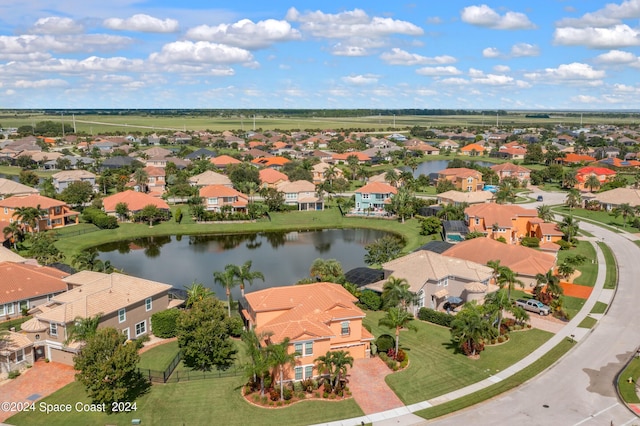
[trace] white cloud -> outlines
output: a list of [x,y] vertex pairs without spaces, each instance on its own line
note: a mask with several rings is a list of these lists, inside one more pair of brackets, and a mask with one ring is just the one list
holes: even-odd
[[363,9],[356,9],[335,14],[327,14],[321,11],[302,13],[298,12],[294,7],[287,12],[287,20],[301,23],[301,29],[317,37],[326,38],[348,38],[353,36],[364,37],[379,37],[397,34],[412,35],[416,36],[424,33],[423,29],[410,22],[379,17],[369,17]]
[[361,46],[349,45],[341,43],[336,43],[330,50],[333,55],[340,56],[357,57],[366,56],[369,54],[367,50]]
[[152,53],[149,58],[151,62],[165,64],[169,63],[182,64],[221,64],[244,63],[251,63],[253,59],[252,55],[248,50],[230,46],[202,41],[197,42],[185,41],[177,41],[163,45],[161,52]]
[[464,8],[461,12],[461,20],[469,24],[493,29],[506,30],[513,30],[534,29],[536,27],[528,18],[525,14],[517,12],[508,12],[502,16],[485,4],[478,6],[469,6]]
[[139,72],[145,70],[144,61],[139,59],[131,59],[120,57],[102,58],[93,56],[82,60],[70,59],[52,59],[39,63],[35,67],[32,63],[26,62],[11,62],[4,65],[0,65],[0,71],[5,74],[14,75],[19,75],[43,73],[75,74],[92,73],[108,73]]
[[519,43],[512,46],[510,54],[513,57],[532,57],[539,56],[540,50],[537,46],[527,43]]
[[344,82],[349,84],[356,85],[368,85],[377,83],[379,80],[379,76],[371,74],[366,74],[362,75],[355,75],[345,76],[341,78]]
[[493,47],[489,47],[484,49],[483,49],[482,53],[484,58],[496,58],[501,56],[501,52],[497,48]]
[[416,69],[416,73],[421,75],[428,76],[436,76],[455,75],[459,75],[463,73],[460,70],[453,66],[440,66],[438,67],[424,67],[417,70]]
[[115,18],[111,18],[104,20],[103,25],[107,28],[114,30],[132,31],[152,33],[171,33],[179,31],[179,24],[177,20],[168,18],[163,20],[144,14],[136,14],[127,19]]
[[618,93],[629,94],[635,94],[640,95],[640,87],[626,85],[624,84],[614,84],[613,86],[613,90]]
[[125,47],[133,42],[132,38],[103,34],[84,34],[80,35],[63,35],[59,36],[43,35],[0,36],[0,51],[2,55],[13,54],[24,54],[37,53],[41,54],[48,51],[62,53],[92,52],[98,50],[113,50]]
[[600,55],[599,55],[594,59],[597,63],[608,64],[614,65],[627,64],[638,61],[638,57],[632,53],[624,51],[616,50],[612,50],[608,52]]
[[244,19],[232,24],[221,24],[217,26],[200,25],[187,31],[186,37],[196,40],[215,42],[248,49],[259,49],[268,47],[278,42],[296,40],[302,39],[299,31],[292,28],[290,24],[286,21],[282,20],[269,19],[255,23],[248,19]]
[[455,86],[465,86],[469,84],[469,81],[463,78],[447,78],[439,80],[439,84]]
[[495,65],[493,68],[494,71],[501,73],[505,73],[511,71],[511,69],[509,66],[503,65]]
[[631,28],[625,24],[619,24],[608,28],[597,28],[591,27],[583,28],[569,27],[557,28],[554,33],[554,43],[561,45],[567,45],[571,46],[580,45],[590,48],[601,49],[613,49],[621,47],[637,46],[640,45],[640,31]]
[[73,34],[82,33],[84,29],[83,25],[74,21],[73,19],[64,17],[47,17],[38,19],[28,32],[32,34]]
[[547,68],[542,72],[526,73],[525,78],[543,83],[553,84],[570,83],[575,83],[593,86],[602,84],[601,79],[606,77],[605,71],[593,69],[590,65],[581,63],[572,63],[570,64],[563,64],[556,68]]
[[570,97],[573,102],[589,104],[598,103],[600,102],[599,98],[593,97],[595,96],[585,95],[580,95],[576,96]]
[[69,85],[67,81],[60,79],[44,79],[42,80],[18,80],[14,83],[14,87],[22,89],[37,89],[54,88],[65,87]]
[[575,27],[608,27],[619,23],[623,20],[634,19],[640,18],[640,0],[626,0],[620,4],[608,3],[605,7],[590,13],[585,14],[579,18],[565,18],[555,24],[560,27],[566,26]]
[[398,48],[394,48],[389,52],[385,52],[379,56],[381,59],[391,65],[405,65],[409,66],[414,65],[427,65],[450,64],[455,63],[457,60],[453,57],[448,55],[444,55],[432,57],[428,57],[413,53],[408,52]]
[[443,23],[443,21],[440,17],[436,16],[432,16],[434,17],[428,17],[426,20],[427,23],[433,25],[439,25]]

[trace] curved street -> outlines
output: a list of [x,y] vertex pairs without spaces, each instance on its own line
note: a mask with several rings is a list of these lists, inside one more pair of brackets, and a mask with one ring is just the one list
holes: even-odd
[[598,323],[590,335],[582,341],[553,367],[522,386],[492,400],[428,423],[440,425],[478,424],[576,425],[626,425],[640,422],[638,418],[618,400],[614,384],[616,375],[635,352],[640,342],[640,308],[637,302],[640,298],[640,286],[636,285],[636,277],[640,277],[639,247],[624,236],[581,221],[581,228],[591,233],[611,247],[617,259],[619,267],[619,283],[616,295],[607,314]]

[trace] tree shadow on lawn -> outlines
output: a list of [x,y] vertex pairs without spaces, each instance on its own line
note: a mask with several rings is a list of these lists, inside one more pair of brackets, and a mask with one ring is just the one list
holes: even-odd
[[451,352],[454,355],[464,354],[464,353],[456,342],[452,341],[449,341],[442,343],[442,345],[446,350]]

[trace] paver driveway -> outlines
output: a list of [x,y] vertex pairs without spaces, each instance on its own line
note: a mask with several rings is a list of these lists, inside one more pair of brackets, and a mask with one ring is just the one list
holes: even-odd
[[349,383],[349,387],[355,400],[366,415],[405,406],[402,402],[388,386],[383,378],[392,372],[380,358],[375,357],[367,359],[358,359],[354,361],[354,367],[350,370]]

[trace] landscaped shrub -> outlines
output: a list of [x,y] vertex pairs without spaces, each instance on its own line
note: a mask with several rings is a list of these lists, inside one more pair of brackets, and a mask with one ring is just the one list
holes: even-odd
[[399,349],[395,357],[398,362],[403,362],[406,358],[406,354],[404,350],[403,349]]
[[241,336],[244,329],[244,324],[241,318],[237,317],[233,317],[229,319],[228,325],[229,329],[229,333],[232,337],[236,337],[236,338]]
[[21,375],[20,371],[16,370],[13,370],[8,373],[8,378],[10,379],[14,379]]
[[418,313],[418,319],[429,322],[446,327],[450,327],[453,320],[454,316],[428,308],[422,307]]
[[379,294],[371,290],[364,290],[361,294],[359,300],[362,305],[367,309],[372,310],[379,310],[382,305],[382,300]]
[[560,247],[561,250],[566,250],[571,249],[573,245],[570,243],[564,240],[560,240],[556,242]]
[[151,318],[152,328],[154,335],[161,338],[170,338],[176,336],[177,324],[177,319],[180,315],[180,311],[176,309],[168,309],[168,310],[157,312],[153,314]]
[[278,401],[280,398],[280,394],[279,389],[274,388],[272,389],[271,389],[269,393],[269,397],[271,401]]
[[317,389],[317,381],[315,384],[313,379],[305,379],[300,382],[299,381],[301,390],[305,391],[309,393],[313,392],[313,390]]
[[484,343],[478,342],[474,342],[473,346],[467,341],[465,341],[462,345],[461,347],[465,355],[469,356],[473,354],[473,350],[475,349],[475,353],[476,355],[480,353],[480,352],[484,350]]
[[380,352],[379,354],[379,358],[384,362],[386,362],[388,359],[389,358],[386,352]]
[[117,219],[112,216],[108,216],[106,213],[99,209],[90,207],[84,209],[82,215],[82,219],[97,226],[98,228],[103,229],[114,229],[118,227]]
[[526,247],[535,248],[539,247],[540,245],[540,241],[538,238],[534,237],[524,237],[521,241],[521,245]]
[[386,352],[390,349],[394,347],[395,347],[395,340],[393,336],[386,334],[382,334],[384,335],[379,336],[375,342],[377,346],[378,352],[383,353],[381,352]]

